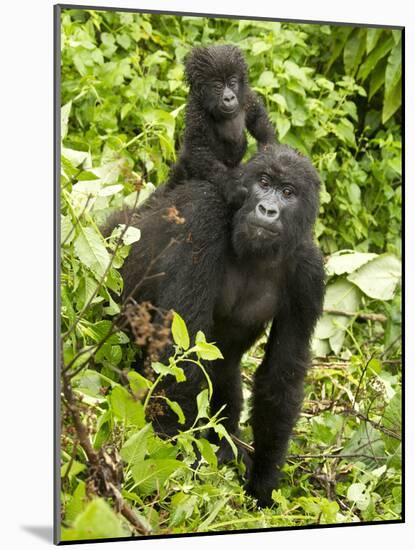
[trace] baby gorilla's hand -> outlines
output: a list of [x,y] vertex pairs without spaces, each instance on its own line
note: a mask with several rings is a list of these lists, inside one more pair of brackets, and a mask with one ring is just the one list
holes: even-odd
[[240,168],[235,168],[237,169],[229,170],[229,175],[225,183],[222,188],[224,197],[226,202],[232,209],[237,210],[242,206],[247,196],[248,192],[247,188],[243,186],[240,180],[241,172]]

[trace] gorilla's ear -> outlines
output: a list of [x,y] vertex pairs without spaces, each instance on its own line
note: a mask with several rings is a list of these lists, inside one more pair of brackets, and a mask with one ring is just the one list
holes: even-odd
[[208,63],[206,57],[206,48],[201,47],[197,47],[192,49],[189,53],[187,53],[184,59],[185,71],[184,71],[187,84],[189,85],[191,89],[196,88],[203,82],[205,76],[203,69]]

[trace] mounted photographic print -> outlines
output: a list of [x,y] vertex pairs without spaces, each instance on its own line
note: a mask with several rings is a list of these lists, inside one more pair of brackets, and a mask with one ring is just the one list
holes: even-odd
[[403,28],[351,24],[278,20],[220,15],[182,14],[62,5],[55,7],[55,138],[56,274],[55,543],[199,535],[404,521],[402,493],[402,352],[401,279],[402,238]]

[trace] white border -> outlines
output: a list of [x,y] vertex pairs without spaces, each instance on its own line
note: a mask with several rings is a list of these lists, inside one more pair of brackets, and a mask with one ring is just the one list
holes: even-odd
[[[0,542],[5,549],[40,548],[51,544],[52,508],[52,414],[53,409],[52,354],[53,323],[52,232],[53,203],[52,196],[53,39],[53,2],[49,0],[22,0],[2,4],[1,57],[1,166],[0,201],[2,230],[1,235],[0,301],[2,314],[0,357],[2,394],[0,399],[1,453],[1,521]],[[193,0],[104,0],[91,2],[73,2],[89,5],[198,12],[327,21],[406,26],[406,114],[406,151],[415,151],[414,134],[414,79],[415,21],[409,0],[394,0],[331,2],[325,0],[277,2],[266,0],[211,0],[207,3]],[[126,549],[133,543],[141,548],[200,549],[222,544],[243,549],[260,544],[265,548],[303,545],[308,550],[327,548],[345,549],[375,547],[379,550],[396,546],[408,548],[403,538],[415,540],[414,491],[415,486],[413,470],[415,442],[411,410],[407,409],[406,479],[407,493],[407,524],[266,533],[114,543],[107,543],[102,548]],[[413,278],[414,274],[414,153],[407,158],[406,183],[407,264],[406,335],[415,335]],[[407,403],[413,400],[415,382],[413,337],[408,337],[406,353],[406,381]],[[98,548],[87,543],[83,548]]]

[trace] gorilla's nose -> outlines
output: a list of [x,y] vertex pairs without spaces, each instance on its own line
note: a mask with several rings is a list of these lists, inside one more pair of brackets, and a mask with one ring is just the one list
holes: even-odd
[[236,100],[236,97],[234,93],[230,90],[226,90],[223,96],[223,100],[224,104],[228,107],[233,106]]
[[259,202],[256,208],[256,214],[258,218],[268,222],[273,222],[279,218],[279,210],[276,206],[268,204],[264,202]]

